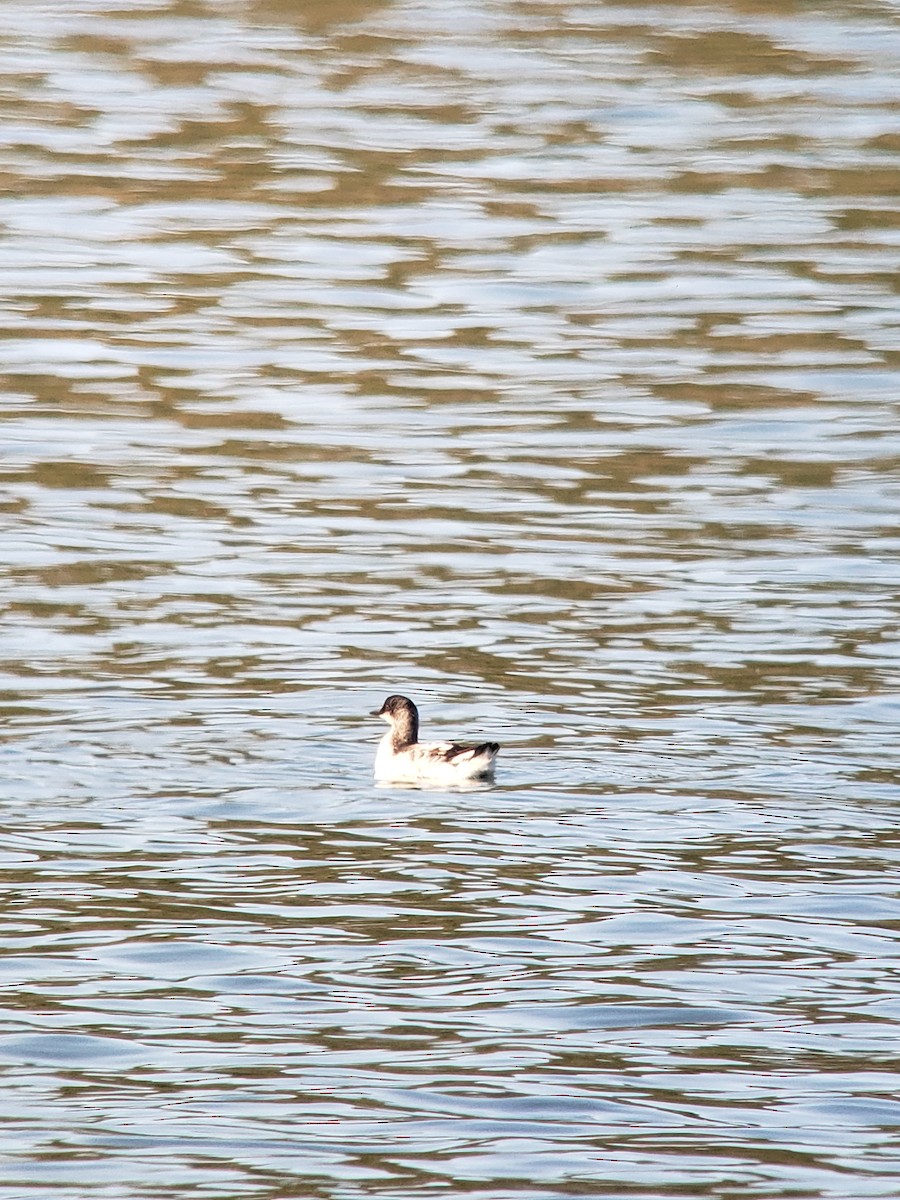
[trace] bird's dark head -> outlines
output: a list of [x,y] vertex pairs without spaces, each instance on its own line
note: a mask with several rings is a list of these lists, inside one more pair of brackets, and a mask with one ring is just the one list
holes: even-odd
[[403,695],[394,695],[388,696],[380,709],[371,714],[380,717],[390,724],[394,730],[396,741],[400,744],[414,743],[418,736],[418,712],[414,703]]

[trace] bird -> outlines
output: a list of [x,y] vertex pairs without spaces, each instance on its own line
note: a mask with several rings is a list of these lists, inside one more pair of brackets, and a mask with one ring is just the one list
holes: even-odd
[[390,695],[379,709],[370,714],[384,719],[391,727],[380,741],[374,767],[376,780],[383,782],[444,786],[491,780],[494,774],[495,759],[500,748],[499,743],[461,744],[450,742],[422,743],[418,741],[419,714],[415,704],[403,695]]

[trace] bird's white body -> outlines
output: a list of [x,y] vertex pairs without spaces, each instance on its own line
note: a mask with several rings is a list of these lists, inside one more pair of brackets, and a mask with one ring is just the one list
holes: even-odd
[[394,749],[393,734],[390,730],[380,741],[375,761],[375,778],[383,782],[410,783],[432,783],[438,785],[453,785],[487,778],[493,774],[497,751],[474,747],[461,748],[452,742],[418,743],[406,748]]

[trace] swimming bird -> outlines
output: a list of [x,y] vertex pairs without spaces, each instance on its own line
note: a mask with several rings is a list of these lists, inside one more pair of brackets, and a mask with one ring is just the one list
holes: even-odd
[[500,747],[495,741],[478,744],[459,744],[451,742],[423,743],[418,741],[419,713],[414,703],[402,695],[390,695],[380,708],[370,715],[382,717],[391,727],[380,741],[375,761],[375,778],[381,782],[430,784],[439,786],[456,785],[479,780],[490,780],[493,776],[495,759]]

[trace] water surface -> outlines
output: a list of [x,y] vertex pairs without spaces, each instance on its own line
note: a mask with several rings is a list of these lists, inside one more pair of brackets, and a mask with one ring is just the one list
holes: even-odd
[[[894,4],[516,2],[477,5],[79,0],[60,11],[32,0],[7,7],[0,65],[0,271],[4,280],[0,353],[0,666],[4,1004],[0,1029],[2,1196],[408,1199],[441,1191],[475,1197],[895,1197],[898,1189],[898,922],[900,911],[898,616],[900,151],[896,107],[900,27]],[[496,787],[457,793],[374,787],[374,708],[393,690],[415,696],[427,735],[491,737],[504,742]]]

